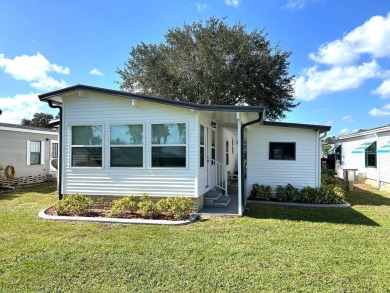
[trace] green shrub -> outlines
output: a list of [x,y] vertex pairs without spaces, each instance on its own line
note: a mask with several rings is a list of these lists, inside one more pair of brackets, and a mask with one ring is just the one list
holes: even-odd
[[162,212],[171,213],[172,217],[173,215],[171,209],[174,204],[174,198],[172,197],[168,197],[170,198],[165,198],[161,200],[159,200],[156,204],[158,209]]
[[252,189],[250,195],[250,199],[259,200],[270,200],[272,196],[272,189],[270,185],[265,185],[253,184]]
[[70,195],[68,196],[64,199],[59,201],[55,206],[58,215],[64,215],[62,214],[72,213],[77,215],[83,212],[93,206],[94,202],[90,197],[87,197],[77,193],[77,194]]
[[287,202],[299,202],[300,200],[300,195],[299,190],[290,184],[287,184],[285,187],[278,185],[275,190],[276,192],[276,198],[278,201]]
[[323,185],[319,190],[320,195],[319,199],[317,203],[330,204],[334,204],[343,203],[345,200],[345,196],[344,191],[341,187],[337,186],[327,185]]
[[299,202],[300,200],[300,195],[299,190],[290,184],[287,184],[285,188],[286,195],[288,203],[289,202]]
[[321,186],[326,185],[335,185],[333,186],[339,185],[341,184],[340,180],[336,177],[334,175],[332,172],[326,171],[321,173]]
[[307,186],[303,188],[302,188],[300,192],[300,201],[303,203],[316,203],[317,199],[317,198],[319,195],[319,190],[320,189],[308,186]]
[[138,208],[138,204],[136,198],[132,195],[126,197],[116,200],[114,200],[114,203],[108,215],[108,217],[122,217],[125,212],[127,211],[132,212],[136,212]]
[[280,185],[277,185],[275,191],[276,195],[276,199],[279,201],[286,202],[287,200],[287,193],[286,188]]
[[175,197],[172,202],[172,204],[170,208],[170,211],[175,219],[183,219],[187,218],[189,214],[190,214],[194,207],[194,203],[191,199],[182,197]]
[[139,201],[138,206],[138,212],[145,218],[152,218],[150,219],[156,218],[160,211],[159,210],[156,204],[145,194],[141,197],[140,203]]

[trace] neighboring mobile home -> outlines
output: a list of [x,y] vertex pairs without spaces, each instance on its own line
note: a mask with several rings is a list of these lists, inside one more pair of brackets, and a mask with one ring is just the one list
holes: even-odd
[[[251,184],[258,183],[273,185],[291,183],[301,188],[306,185],[318,187],[320,183],[320,134],[327,131],[331,127],[288,123],[263,122],[264,107],[251,106],[201,105],[82,85],[76,85],[71,87],[40,95],[40,100],[46,102],[52,107],[61,108],[60,139],[61,159],[60,174],[60,196],[79,192],[86,195],[123,196],[131,194],[138,196],[146,193],[152,197],[184,196],[192,198],[199,210],[204,204],[204,195],[216,186],[229,194],[228,179],[237,173],[238,185],[238,207],[237,214],[242,215]],[[244,150],[244,143],[247,139],[248,144],[246,153],[247,169],[245,177]],[[247,188],[243,188],[247,180]]]
[[360,180],[371,184],[379,188],[382,187],[390,188],[390,126],[388,125],[362,131],[355,133],[338,137],[335,142],[336,170],[337,173],[340,178],[344,178],[344,171],[348,169],[353,169]]
[[[10,182],[5,179],[4,184],[19,185],[41,182],[56,177],[57,171],[51,164],[51,160],[56,158],[58,154],[58,135],[56,131],[50,129],[5,123],[0,123],[0,163],[4,168],[8,165],[12,165],[15,170],[15,174],[16,178]],[[1,180],[4,179],[3,169],[0,173]]]

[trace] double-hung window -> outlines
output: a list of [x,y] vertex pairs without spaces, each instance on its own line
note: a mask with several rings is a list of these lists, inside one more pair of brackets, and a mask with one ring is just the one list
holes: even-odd
[[72,126],[71,151],[71,167],[102,167],[102,125],[84,125],[82,126]]
[[27,141],[27,165],[39,165],[44,163],[43,154],[43,142],[39,141]]
[[143,124],[128,124],[124,125],[110,125],[110,167],[143,167]]
[[151,124],[151,140],[152,144],[151,149],[151,166],[161,168],[181,167],[185,168],[187,164],[187,147],[186,143],[187,139],[187,134],[186,123],[171,123],[167,124]]

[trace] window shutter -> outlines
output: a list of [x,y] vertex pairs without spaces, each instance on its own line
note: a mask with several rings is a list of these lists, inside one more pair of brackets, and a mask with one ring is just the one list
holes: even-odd
[[26,155],[27,159],[27,165],[30,165],[30,141],[27,141],[27,157]]
[[44,165],[45,163],[44,150],[45,152],[45,142],[43,141],[41,141],[41,164]]

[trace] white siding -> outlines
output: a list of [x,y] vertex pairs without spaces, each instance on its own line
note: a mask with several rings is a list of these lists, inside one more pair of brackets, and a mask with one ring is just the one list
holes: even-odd
[[[254,183],[270,185],[273,189],[278,185],[285,185],[289,183],[298,188],[306,186],[317,187],[318,163],[317,131],[295,128],[280,127],[257,125],[252,125],[247,128],[247,173],[246,196],[248,196]],[[296,143],[296,160],[269,160],[269,142],[292,142]]]
[[[56,176],[56,172],[50,172],[49,163],[50,165],[50,140],[57,140],[58,138],[56,133],[45,134],[14,131],[0,130],[0,162],[4,168],[8,165],[12,165],[15,167],[16,177],[21,177],[43,175],[52,174],[52,176]],[[44,146],[43,151],[44,157],[41,165],[27,165],[27,140],[35,141],[42,141]],[[45,141],[47,137],[49,141]]]
[[[64,118],[64,144],[63,158],[64,162],[63,193],[68,194],[79,192],[86,195],[100,195],[123,196],[131,194],[138,196],[146,193],[152,196],[181,196],[196,197],[196,179],[198,167],[196,158],[197,152],[196,121],[195,113],[190,110],[143,101],[134,100],[134,106],[131,99],[104,95],[83,93],[84,96],[69,96],[63,98]],[[151,168],[151,127],[152,123],[187,123],[187,168]],[[110,152],[109,147],[109,130],[110,124],[119,124],[122,123],[144,123],[144,157],[145,163],[144,168],[110,168],[109,163]],[[87,125],[89,124],[103,124],[104,139],[103,146],[103,168],[71,168],[70,163],[71,125]]]
[[[390,153],[378,153],[377,159],[379,164],[380,176],[380,181],[388,183],[390,183]],[[379,134],[379,140],[378,149],[384,145],[389,143],[390,139],[390,133],[389,131],[387,132],[383,132]]]
[[[390,131],[378,133],[378,138],[375,133],[373,133],[356,137],[352,137],[340,140],[336,142],[336,145],[342,144],[342,162],[341,169],[358,169],[357,173],[363,173],[367,179],[378,180],[385,182],[390,183],[390,153],[377,153],[377,168],[365,166],[365,155],[364,151],[358,154],[356,153],[351,153],[354,151],[360,146],[365,143],[377,141],[377,151],[390,140]],[[343,178],[342,177],[343,172],[339,172],[339,177]]]

